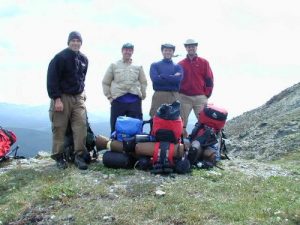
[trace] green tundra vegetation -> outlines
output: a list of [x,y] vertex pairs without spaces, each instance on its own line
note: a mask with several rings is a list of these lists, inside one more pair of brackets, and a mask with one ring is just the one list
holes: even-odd
[[[246,224],[300,224],[300,149],[277,160],[265,162],[255,161],[256,174],[245,173],[247,167],[240,171],[235,160],[221,162],[225,170],[215,168],[211,170],[193,170],[191,174],[170,176],[154,176],[147,172],[134,170],[112,169],[105,168],[101,163],[93,163],[88,170],[83,172],[71,167],[63,171],[57,170],[54,164],[25,169],[20,166],[0,174],[0,224],[91,224]],[[272,168],[275,166],[285,173],[264,176],[265,170],[259,168]],[[161,195],[156,194],[157,190],[163,191]]]

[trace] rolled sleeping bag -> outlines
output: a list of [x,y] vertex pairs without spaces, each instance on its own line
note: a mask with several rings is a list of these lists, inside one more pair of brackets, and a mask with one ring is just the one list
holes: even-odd
[[119,152],[108,151],[103,154],[103,160],[102,158],[103,164],[107,167],[112,168],[116,168],[116,169],[120,168],[127,169],[133,168],[133,166],[135,162],[134,158],[128,154],[120,152]]
[[134,154],[135,152],[135,148],[137,143],[143,143],[150,142],[154,141],[154,137],[153,137],[150,135],[134,135],[136,136],[125,138],[124,138],[122,142],[116,140],[112,140],[110,141],[112,142],[107,144],[107,148],[117,152],[125,152]]
[[134,152],[134,148],[132,152],[126,152],[124,149],[124,143],[120,141],[114,140],[110,140],[107,145],[109,146],[107,146],[108,148],[106,149],[110,149],[111,152],[120,153],[124,154],[129,156],[131,160],[135,160],[136,156]]
[[211,147],[205,147],[207,148],[202,148],[203,152],[204,150],[203,156],[203,160],[204,160],[208,161],[214,164],[215,166],[216,162],[216,153],[215,149],[214,149]]
[[206,161],[211,162],[214,166],[216,163],[216,151],[211,147],[200,147],[200,145],[199,144],[199,148],[193,147],[195,148],[190,148],[189,151],[188,157],[191,163],[191,164],[195,164],[200,161]]
[[96,140],[95,141],[97,150],[100,151],[106,149],[107,149],[107,143],[108,143],[110,139],[107,137],[101,135],[97,135],[96,138]]
[[104,136],[98,135],[96,137],[96,147],[98,151],[104,150],[107,149],[117,152],[123,152],[123,143],[119,141],[115,140],[112,140]]
[[123,142],[122,142],[115,140],[111,140],[109,144],[108,142],[108,149],[112,150],[110,151],[119,152],[124,152],[123,149]]
[[[145,142],[143,143],[137,143],[135,149],[135,151],[136,155],[141,156],[148,156],[152,157],[154,152],[155,144],[155,142]],[[175,144],[175,146],[174,151],[175,149],[174,156],[176,158],[181,158],[184,154],[184,145],[182,144]]]
[[[150,135],[146,135],[145,134],[141,135],[136,135],[133,137],[123,140],[123,142],[115,140],[113,140],[107,137],[101,135],[97,135],[96,138],[96,147],[98,151],[109,149],[113,151],[119,152],[123,152],[124,150],[128,152],[134,152],[135,148],[135,143],[146,142],[150,142],[154,141],[154,137]],[[127,150],[129,149],[127,148],[133,148],[131,149]]]

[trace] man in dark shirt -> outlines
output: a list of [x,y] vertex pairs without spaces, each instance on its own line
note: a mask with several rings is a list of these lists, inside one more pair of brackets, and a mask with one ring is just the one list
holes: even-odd
[[63,154],[64,148],[64,139],[68,125],[70,122],[73,134],[75,158],[74,164],[80,169],[87,169],[87,165],[84,159],[84,154],[88,153],[85,145],[86,143],[87,130],[86,119],[85,95],[84,90],[85,84],[84,84],[88,66],[88,58],[79,51],[82,44],[82,38],[79,32],[74,31],[69,34],[68,41],[68,47],[57,54],[55,56],[51,61],[48,68],[47,79],[47,88],[48,94],[51,100],[49,113],[52,126],[53,141],[52,150],[52,157],[56,162],[58,168],[63,169],[67,168],[67,164]]

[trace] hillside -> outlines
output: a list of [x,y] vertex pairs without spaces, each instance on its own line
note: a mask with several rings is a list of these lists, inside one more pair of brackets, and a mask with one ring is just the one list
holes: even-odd
[[284,154],[295,151],[300,151],[300,83],[298,83],[293,86],[272,97],[270,100],[260,107],[247,112],[237,117],[230,120],[226,125],[225,129],[229,139],[228,146],[231,155],[249,159],[253,158],[260,159],[275,159],[280,157]]

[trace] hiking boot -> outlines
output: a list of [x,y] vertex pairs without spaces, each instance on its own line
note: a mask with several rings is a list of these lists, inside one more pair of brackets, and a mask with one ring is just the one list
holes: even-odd
[[74,163],[80,170],[84,170],[88,169],[88,167],[87,163],[86,163],[84,158],[80,155],[76,154],[75,158]]
[[68,167],[67,163],[63,157],[59,157],[61,158],[56,159],[56,165],[58,169],[66,169]]

